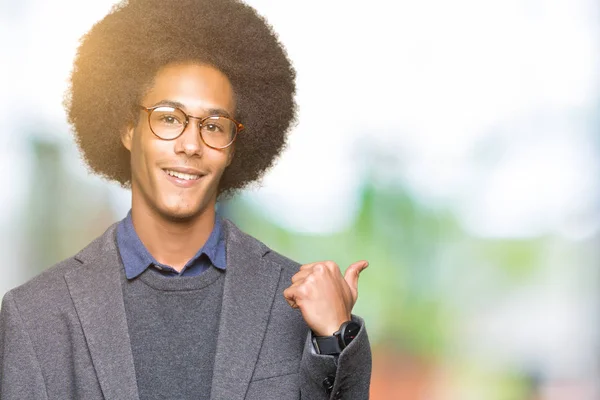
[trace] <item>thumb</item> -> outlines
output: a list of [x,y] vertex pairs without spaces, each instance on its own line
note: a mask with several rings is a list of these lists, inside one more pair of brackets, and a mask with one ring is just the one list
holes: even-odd
[[358,284],[358,280],[360,272],[367,268],[369,264],[367,260],[361,260],[350,265],[345,272],[344,278],[347,283],[352,291],[353,297],[357,297]]

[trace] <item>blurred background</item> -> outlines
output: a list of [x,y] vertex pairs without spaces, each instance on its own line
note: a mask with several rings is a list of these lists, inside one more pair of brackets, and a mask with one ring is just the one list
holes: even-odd
[[[299,122],[291,134],[287,151],[262,182],[220,207],[239,227],[300,263],[332,258],[343,268],[359,259],[369,259],[370,267],[360,278],[360,297],[354,311],[366,319],[374,353],[371,399],[484,400],[600,400],[600,334],[599,313],[600,157],[600,3],[590,0],[554,0],[294,1],[248,0],[277,30],[298,72]],[[40,0],[0,1],[0,255],[0,295],[58,261],[74,254],[116,221],[124,218],[130,206],[130,192],[89,174],[79,158],[61,103],[79,37],[108,12],[114,1]]]

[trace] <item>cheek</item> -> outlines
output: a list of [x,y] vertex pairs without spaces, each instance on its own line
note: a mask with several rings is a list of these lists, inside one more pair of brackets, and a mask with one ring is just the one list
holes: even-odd
[[154,140],[144,137],[145,132],[141,132],[135,139],[132,144],[131,156],[132,172],[140,177],[150,175],[150,173],[153,169],[153,165],[155,165],[157,160],[161,158],[161,154],[165,154],[164,144]]
[[210,152],[210,160],[211,164],[215,166],[215,172],[219,171],[221,173],[223,172],[230,162],[229,151],[221,151],[215,150]]

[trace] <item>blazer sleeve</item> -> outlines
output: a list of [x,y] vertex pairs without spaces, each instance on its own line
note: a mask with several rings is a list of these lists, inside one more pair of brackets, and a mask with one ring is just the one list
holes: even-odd
[[3,298],[0,313],[0,399],[5,400],[38,399],[42,400],[48,398],[40,364],[35,353],[31,340],[27,332],[12,293],[8,292]]
[[360,317],[352,315],[352,319],[361,325],[361,329],[354,340],[341,353],[338,357],[317,354],[312,343],[312,332],[308,333],[303,352],[301,364],[300,385],[301,399],[328,400],[340,399],[357,400],[369,399],[369,393],[372,363],[372,358],[370,346],[364,322]]

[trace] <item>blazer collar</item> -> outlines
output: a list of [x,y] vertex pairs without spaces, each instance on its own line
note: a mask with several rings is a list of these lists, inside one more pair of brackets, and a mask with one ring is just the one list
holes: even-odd
[[103,394],[106,399],[139,399],[136,379],[120,279],[123,266],[118,253],[116,243],[116,224],[112,224],[106,232],[74,257],[84,265],[64,275],[80,321]]
[[[272,306],[277,290],[281,273],[280,265],[263,258],[270,250],[262,243],[241,231],[230,221],[223,217],[222,226],[226,241],[227,270],[225,276],[221,315],[213,373],[211,399],[243,399],[247,391],[258,357]],[[123,266],[116,244],[116,223],[74,257],[84,265],[64,275],[79,318],[105,399],[139,399],[120,279]]]
[[211,400],[221,399],[236,400],[245,397],[259,354],[269,318],[270,311],[277,291],[281,273],[281,267],[263,257],[269,250],[264,244],[239,230],[231,221],[224,219],[223,224],[227,247],[227,269],[224,285],[221,315],[213,373]]

